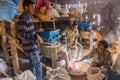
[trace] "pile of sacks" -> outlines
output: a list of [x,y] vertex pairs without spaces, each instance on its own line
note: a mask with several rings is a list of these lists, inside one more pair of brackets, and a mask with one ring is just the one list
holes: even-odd
[[22,73],[13,78],[4,78],[0,79],[1,80],[36,80],[36,78],[30,70],[27,70]]
[[63,9],[60,4],[56,4],[52,6],[51,7],[49,12],[51,16],[51,18],[53,18],[66,17],[70,16],[67,14],[69,14],[69,10],[68,9],[64,7]]

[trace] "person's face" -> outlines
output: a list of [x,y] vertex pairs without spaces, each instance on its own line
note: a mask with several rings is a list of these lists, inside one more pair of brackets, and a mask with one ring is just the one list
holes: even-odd
[[43,0],[44,3],[46,3],[50,0]]
[[102,43],[98,42],[97,46],[98,50],[102,51],[106,50],[105,49]]
[[31,4],[31,5],[25,7],[25,9],[29,14],[33,15],[35,11],[35,4]]
[[73,29],[75,30],[79,27],[76,25],[72,27],[74,28]]

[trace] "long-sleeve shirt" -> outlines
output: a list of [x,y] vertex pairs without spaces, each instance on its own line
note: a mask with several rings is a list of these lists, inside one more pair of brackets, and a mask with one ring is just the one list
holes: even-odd
[[36,5],[36,10],[37,12],[41,9],[39,8],[45,6],[48,11],[50,8],[50,2],[49,0],[46,4],[42,2],[44,1],[42,0],[38,0],[38,1]]
[[34,52],[39,50],[38,42],[37,39],[37,35],[35,31],[33,23],[31,17],[33,16],[28,13],[24,12],[23,13],[19,18],[17,24],[17,36],[21,42],[22,46],[24,50],[24,51],[29,53],[30,52]]

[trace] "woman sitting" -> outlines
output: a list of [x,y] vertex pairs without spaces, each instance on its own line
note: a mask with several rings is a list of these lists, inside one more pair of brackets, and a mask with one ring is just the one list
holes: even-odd
[[108,43],[104,40],[102,40],[98,42],[97,47],[98,48],[93,49],[89,54],[82,59],[82,60],[86,58],[87,57],[91,59],[91,66],[94,67],[100,67],[107,68],[111,68],[113,61],[111,53],[107,50],[108,46]]
[[39,18],[39,19],[43,21],[50,20],[50,14],[48,12],[50,9],[50,1],[48,0],[38,0],[37,4],[36,5],[36,11],[34,15],[34,16]]

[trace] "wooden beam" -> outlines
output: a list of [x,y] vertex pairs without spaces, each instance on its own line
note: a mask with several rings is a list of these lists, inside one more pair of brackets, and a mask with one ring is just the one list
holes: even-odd
[[4,36],[4,32],[6,32],[5,27],[5,22],[2,22],[2,31],[1,29],[2,33],[2,47],[5,59],[8,64],[9,62],[9,58],[10,60],[8,51],[7,46],[7,39],[5,35]]
[[4,22],[1,22],[0,25],[0,36],[1,36],[4,26]]
[[[13,41],[11,41],[11,46],[12,60],[14,72],[16,75],[18,74],[20,70],[19,69],[18,55],[17,52],[17,47],[15,46]],[[15,39],[16,34],[15,21],[11,22],[11,34]]]
[[[22,47],[18,44],[16,38],[15,40],[16,34],[16,26],[15,28],[16,23],[17,22],[13,21],[11,23],[11,35],[7,33],[6,34],[5,26],[5,22],[0,23],[0,29],[2,36],[2,46],[6,61],[7,62],[9,62],[10,59],[8,58],[10,58],[8,53],[7,44],[7,37],[10,42],[11,46],[12,60],[14,72],[16,75],[19,73],[19,70],[20,72],[18,58],[17,49],[21,50],[26,56],[28,56],[27,53],[25,53]],[[5,76],[9,77],[6,75],[5,75]]]
[[13,43],[17,48],[18,49],[23,52],[27,57],[28,55],[28,54],[24,52],[23,48],[21,47],[19,43],[18,44],[15,38],[14,38],[10,35],[6,33],[4,33],[4,37],[5,36],[11,41],[9,42],[13,42]]
[[0,69],[0,73],[4,75],[4,76],[8,78],[9,76],[5,71],[1,70]]

